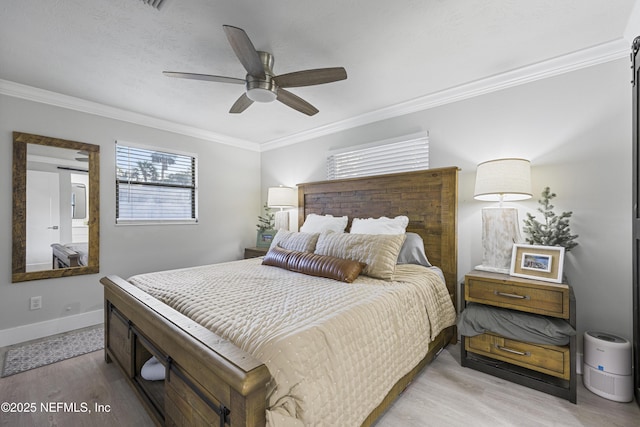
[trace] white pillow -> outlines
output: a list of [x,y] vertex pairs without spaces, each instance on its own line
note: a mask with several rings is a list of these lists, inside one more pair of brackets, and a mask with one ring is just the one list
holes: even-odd
[[372,218],[363,219],[354,217],[350,231],[351,234],[404,234],[408,225],[409,220],[407,216],[396,216],[395,218],[381,217],[376,219]]
[[331,215],[325,215],[309,214],[305,220],[304,224],[300,228],[300,232],[313,233],[320,233],[328,231],[332,231],[340,233],[344,232],[348,222],[348,216],[334,217]]

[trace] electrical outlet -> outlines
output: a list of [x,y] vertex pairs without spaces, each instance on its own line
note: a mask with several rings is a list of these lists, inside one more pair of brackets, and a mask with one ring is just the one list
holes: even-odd
[[40,296],[30,297],[30,310],[37,310],[42,308],[42,297]]

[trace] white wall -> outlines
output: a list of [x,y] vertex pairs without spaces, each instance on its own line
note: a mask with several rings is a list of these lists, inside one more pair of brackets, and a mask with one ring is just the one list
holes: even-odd
[[[460,166],[458,229],[459,279],[481,261],[480,209],[487,204],[472,200],[475,171],[478,162],[506,156],[516,156],[531,159],[535,199],[518,204],[521,220],[526,212],[535,213],[537,197],[546,185],[558,194],[555,211],[573,210],[572,231],[579,234],[579,246],[568,254],[565,266],[577,298],[579,333],[596,328],[630,338],[632,330],[631,269],[631,99],[629,63],[625,59],[368,125],[260,154],[250,151],[123,122],[0,95],[0,223],[3,229],[0,250],[0,342],[12,330],[37,325],[72,327],[74,317],[102,309],[102,289],[98,281],[103,275],[116,274],[125,277],[136,273],[241,258],[243,247],[255,244],[254,225],[269,186],[286,185],[325,179],[325,151],[426,130],[430,133],[432,167]],[[11,132],[15,130],[101,145],[101,274],[11,284]],[[197,153],[200,159],[200,224],[189,226],[115,226],[114,141],[118,139]],[[37,295],[43,296],[43,310],[28,311],[28,298]]]
[[[94,318],[103,305],[101,277],[112,274],[127,277],[137,273],[217,262],[242,258],[244,246],[255,246],[255,220],[260,211],[260,154],[256,152],[61,108],[0,95],[0,225],[3,237],[0,246],[0,347],[14,341],[13,335],[43,329],[43,335],[73,328],[75,322]],[[100,274],[11,284],[12,130],[85,142],[100,145],[100,181]],[[115,153],[114,142],[118,139],[163,148],[172,148],[196,154],[199,159],[199,223],[195,225],[140,226],[115,226]],[[43,309],[29,312],[29,297],[42,296]]]
[[488,204],[473,200],[473,191],[476,165],[482,161],[505,157],[523,157],[531,160],[534,199],[513,205],[519,208],[521,221],[527,212],[536,213],[538,197],[547,185],[559,195],[553,202],[556,212],[573,211],[571,231],[579,235],[577,248],[568,253],[565,262],[565,270],[576,294],[578,331],[598,329],[632,338],[631,244],[631,94],[629,62],[623,59],[416,113],[375,123],[291,146],[262,152],[262,193],[266,195],[266,187],[279,184],[292,184],[325,179],[325,152],[330,149],[385,139],[424,130],[429,131],[431,167],[460,166],[458,228],[458,279],[463,280],[464,274],[482,261],[480,209]]

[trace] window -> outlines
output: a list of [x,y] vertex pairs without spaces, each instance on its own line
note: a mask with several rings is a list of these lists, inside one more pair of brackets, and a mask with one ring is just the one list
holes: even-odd
[[336,179],[394,173],[416,170],[429,169],[429,144],[428,133],[419,133],[369,144],[330,151],[327,158],[327,179]]
[[124,143],[116,143],[116,223],[121,224],[197,222],[197,183],[196,174],[197,158],[193,155],[160,150]]

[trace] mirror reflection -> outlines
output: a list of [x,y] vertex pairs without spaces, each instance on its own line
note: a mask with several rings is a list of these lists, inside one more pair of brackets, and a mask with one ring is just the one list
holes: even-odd
[[14,282],[37,279],[98,272],[99,227],[98,208],[98,165],[99,147],[95,145],[14,132],[14,253],[12,278]]
[[88,156],[79,156],[77,151],[70,149],[31,144],[27,145],[27,166],[26,199],[27,204],[26,227],[26,272],[47,270],[59,268],[86,266],[88,258],[88,222],[86,217],[87,207],[86,188],[88,184],[88,166],[86,162]]

